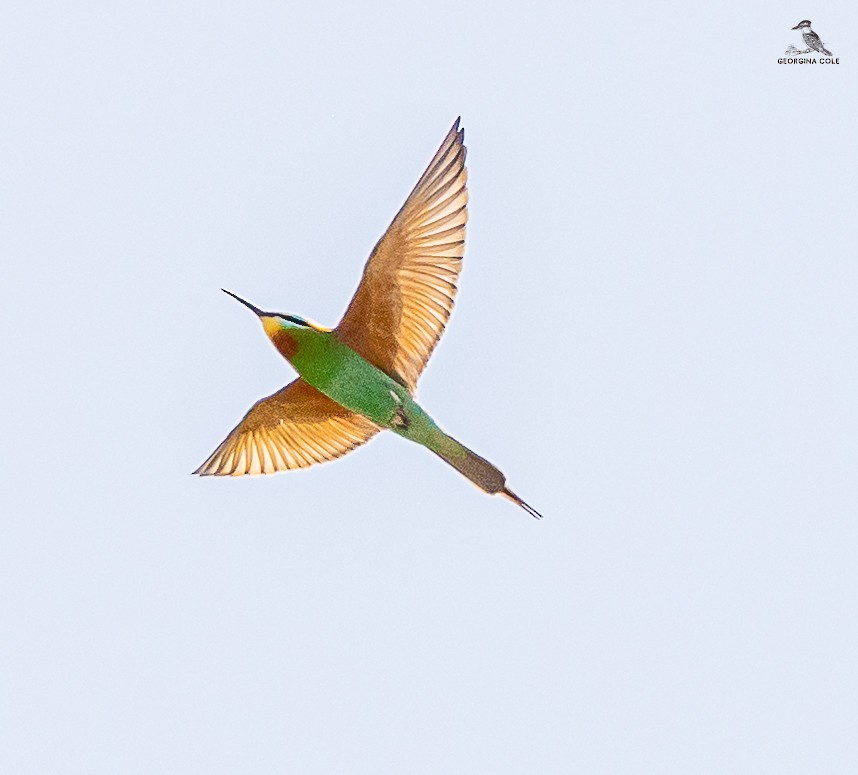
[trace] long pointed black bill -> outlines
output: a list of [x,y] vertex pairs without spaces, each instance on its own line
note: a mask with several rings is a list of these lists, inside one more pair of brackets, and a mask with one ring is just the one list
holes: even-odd
[[257,316],[261,316],[264,314],[262,310],[228,290],[222,288],[221,290],[225,293],[232,297],[247,307],[254,312]]

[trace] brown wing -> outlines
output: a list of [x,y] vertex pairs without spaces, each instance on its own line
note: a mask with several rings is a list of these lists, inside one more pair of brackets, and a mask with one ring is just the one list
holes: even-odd
[[337,330],[341,340],[383,371],[402,382],[413,392],[418,378],[442,333],[453,306],[464,247],[467,201],[464,135],[457,119],[435,156],[386,232],[376,245],[365,267],[361,282]]
[[289,469],[302,468],[340,457],[370,439],[380,429],[369,420],[341,406],[299,378],[276,393],[257,402],[215,451],[194,473],[202,475],[225,475],[266,474]]

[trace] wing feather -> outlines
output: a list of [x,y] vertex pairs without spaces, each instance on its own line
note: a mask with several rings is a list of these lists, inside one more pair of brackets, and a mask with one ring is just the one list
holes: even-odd
[[372,251],[359,286],[344,316],[336,330],[341,340],[376,366],[404,384],[413,392],[418,378],[442,334],[453,307],[464,248],[468,196],[465,158],[464,133],[457,120],[391,225]]
[[202,475],[230,475],[235,476],[273,473],[277,471],[306,467],[340,457],[369,440],[380,428],[368,419],[341,406],[299,378],[276,393],[257,402],[215,451],[194,473]]

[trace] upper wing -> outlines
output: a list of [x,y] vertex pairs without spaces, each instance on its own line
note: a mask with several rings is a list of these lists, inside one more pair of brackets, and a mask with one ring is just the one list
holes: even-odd
[[276,393],[257,402],[215,451],[194,473],[202,475],[232,475],[259,474],[306,467],[340,457],[371,438],[380,429],[369,420],[341,406],[299,378]]
[[417,379],[442,333],[453,306],[464,247],[467,201],[464,135],[458,119],[387,231],[372,251],[359,286],[337,330],[341,340],[378,368],[404,384],[413,392]]

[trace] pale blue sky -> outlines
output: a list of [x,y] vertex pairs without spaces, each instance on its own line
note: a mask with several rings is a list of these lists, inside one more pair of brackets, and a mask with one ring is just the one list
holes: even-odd
[[[856,164],[858,17],[853,4],[532,3],[516,7],[472,3],[309,5],[250,3],[6,3],[0,15],[0,128],[4,448],[0,558],[0,771],[21,773],[852,773],[858,760],[858,581]],[[420,385],[419,400],[444,428],[506,471],[512,488],[546,515],[540,524],[504,500],[484,496],[431,454],[386,434],[335,464],[266,478],[219,480],[189,476],[255,400],[293,378],[250,314],[218,291],[229,287],[257,304],[335,324],[357,284],[364,261],[457,115],[462,115],[469,150],[471,217],[457,309]],[[807,17],[842,64],[790,67],[776,64]]]

